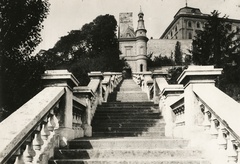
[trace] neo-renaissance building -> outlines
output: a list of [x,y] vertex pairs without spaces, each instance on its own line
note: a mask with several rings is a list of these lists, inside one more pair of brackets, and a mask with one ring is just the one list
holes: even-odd
[[[151,54],[154,56],[166,56],[173,59],[174,55],[173,54],[175,50],[176,43],[180,41],[183,57],[183,61],[186,55],[191,55],[190,52],[192,44],[192,40],[196,34],[198,30],[202,30],[210,14],[204,14],[199,10],[201,9],[185,6],[178,11],[175,15],[173,20],[161,36],[160,39],[149,39],[147,36],[147,30],[144,23],[144,13],[140,10],[138,17],[138,23],[137,28],[138,29],[134,30],[133,23],[133,13],[120,13],[119,18],[119,32],[118,36],[119,40],[119,48],[121,52],[120,59],[124,58],[131,68],[132,72],[142,72],[147,71],[147,66],[146,55]],[[229,32],[237,30],[237,28],[240,28],[240,20],[232,19],[226,19],[226,23],[230,24]]]

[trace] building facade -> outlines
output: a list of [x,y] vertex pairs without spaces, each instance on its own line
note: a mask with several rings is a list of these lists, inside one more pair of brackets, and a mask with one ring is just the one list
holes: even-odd
[[[203,30],[204,26],[207,21],[209,14],[203,14],[198,8],[194,8],[186,6],[186,7],[181,8],[175,15],[173,20],[170,24],[166,29],[160,38],[161,39],[193,39],[196,35],[198,30]],[[229,32],[236,31],[238,27],[239,29],[240,27],[240,20],[232,19],[226,19],[225,21],[231,25],[230,29],[229,27]]]
[[148,39],[146,35],[147,31],[144,24],[144,18],[143,20],[144,15],[141,9],[138,15],[138,24],[137,29],[138,30],[134,31],[132,17],[132,13],[120,13],[119,20],[119,48],[121,52],[120,59],[124,58],[129,65],[132,71],[135,72],[142,72],[147,71],[147,63],[146,59],[147,51],[147,45]]
[[[203,14],[198,8],[194,8],[186,6],[180,9],[175,15],[173,20],[167,28],[159,39],[150,39],[149,41],[146,35],[147,31],[145,28],[143,16],[144,16],[143,12],[140,10],[138,17],[138,23],[136,31],[134,31],[133,22],[133,13],[120,13],[119,20],[119,48],[121,52],[120,59],[125,59],[128,64],[133,72],[142,72],[148,70],[147,65],[147,60],[146,56],[149,54],[152,54],[152,56],[165,56],[174,60],[175,47],[178,41],[180,44],[183,58],[183,62],[187,55],[191,55],[192,43],[192,39],[196,36],[198,31],[203,30],[209,16],[209,14]],[[235,31],[239,28],[240,30],[240,20],[232,19],[226,19],[225,21],[230,24],[229,32]],[[235,37],[240,37],[240,34]]]

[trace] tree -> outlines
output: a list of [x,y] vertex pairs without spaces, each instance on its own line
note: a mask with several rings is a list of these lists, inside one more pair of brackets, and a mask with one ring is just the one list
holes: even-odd
[[147,56],[147,63],[148,67],[157,67],[166,66],[170,66],[174,64],[174,63],[171,59],[166,56],[160,56],[162,55],[152,57],[153,54],[152,53],[148,55]]
[[35,94],[40,88],[40,82],[39,84],[40,75],[43,71],[43,68],[36,58],[30,56],[34,49],[41,42],[40,32],[43,27],[42,24],[48,13],[49,7],[49,3],[45,0],[22,0],[18,1],[6,0],[1,0],[0,3],[0,54],[1,63],[0,70],[0,86],[1,90],[0,99],[0,107],[5,109],[8,113],[6,115],[10,114]]
[[192,55],[193,53],[193,60],[194,64],[201,65],[214,65],[217,67],[223,67],[227,64],[231,64],[233,62],[237,62],[238,60],[239,54],[237,50],[239,49],[240,41],[240,40],[236,38],[236,33],[237,35],[238,31],[234,31],[230,33],[229,34],[229,30],[232,24],[226,23],[227,17],[225,16],[219,19],[219,15],[218,11],[213,11],[211,16],[209,16],[208,20],[204,27],[203,31],[198,31],[197,35],[193,40],[192,47],[193,45]]
[[175,61],[176,65],[182,65],[182,58],[181,43],[178,41],[177,40],[175,47],[175,55],[174,53]]
[[213,11],[211,16],[209,16],[208,20],[203,30],[198,32],[197,36],[193,39],[192,48],[193,60],[194,64],[201,65],[212,65],[223,68],[223,73],[218,82],[218,87],[222,90],[228,94],[233,97],[238,97],[237,100],[240,100],[239,94],[240,92],[240,38],[236,36],[239,32],[239,29],[231,32],[231,24],[227,23],[227,17],[225,16],[220,19],[218,11]]
[[91,71],[121,71],[123,65],[119,58],[119,53],[118,40],[116,35],[117,23],[114,16],[106,14],[107,15],[101,15],[97,17],[91,22],[85,25],[79,30],[73,30],[68,33],[68,35],[61,37],[54,47],[46,51],[39,52],[37,56],[41,59],[44,64],[46,69],[67,69],[73,73],[78,79],[82,85],[86,85],[89,81],[87,73]]

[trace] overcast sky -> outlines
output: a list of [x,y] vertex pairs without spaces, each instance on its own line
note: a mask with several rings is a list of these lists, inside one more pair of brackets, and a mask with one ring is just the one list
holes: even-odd
[[[147,30],[147,34],[148,38],[152,37],[155,38],[159,38],[164,31],[171,22],[174,16],[179,9],[185,6],[187,0],[49,0],[51,5],[49,14],[47,18],[44,22],[44,28],[41,33],[43,40],[37,48],[33,54],[36,54],[39,50],[44,49],[46,50],[53,47],[60,37],[65,35],[72,30],[80,29],[85,24],[90,22],[98,16],[108,14],[114,15],[117,21],[119,21],[119,13],[124,12],[133,12],[133,17],[134,27],[136,30],[137,19],[137,15],[139,12],[141,6],[144,14],[145,26]],[[188,6],[191,7],[200,8],[201,12],[206,14],[210,14],[213,10],[217,10],[223,14],[225,14],[234,19],[240,19],[240,0],[188,0]]]

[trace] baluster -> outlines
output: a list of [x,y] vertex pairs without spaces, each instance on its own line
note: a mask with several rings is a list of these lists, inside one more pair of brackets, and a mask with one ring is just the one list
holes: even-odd
[[218,135],[218,127],[219,123],[217,119],[212,116],[211,121],[211,125],[210,132],[212,139],[217,139]]
[[18,155],[20,156],[16,156],[16,158],[14,164],[24,164],[23,158],[22,155]]
[[33,158],[36,154],[34,150],[33,151],[32,143],[31,142],[27,142],[26,145],[26,147],[23,153],[23,157],[24,163],[31,163],[33,160]]
[[226,131],[227,132],[225,128],[221,125],[220,126],[218,132],[218,137],[217,142],[218,140],[219,149],[224,150],[226,149],[227,145],[227,141],[225,135]]
[[184,114],[183,109],[184,108],[180,107],[180,119],[181,125],[184,120],[183,117],[183,112]]
[[210,129],[211,125],[210,116],[211,118],[211,113],[207,110],[205,110],[204,113],[204,120],[202,124],[204,126],[204,130],[206,131]]
[[55,125],[54,130],[60,129],[59,128],[59,120],[56,116],[55,114],[53,117],[54,122],[56,126]]
[[36,130],[32,144],[33,144],[33,147],[35,151],[40,151],[41,149],[42,144],[43,146],[43,141],[41,137],[40,131],[41,129],[40,124]]
[[48,124],[47,120],[48,120],[46,117],[46,122],[43,123],[43,126],[41,132],[41,136],[43,140],[43,141],[47,141],[48,139],[49,134],[50,136],[50,132],[48,128]]
[[237,151],[235,145],[235,141],[236,141],[231,135],[230,133],[227,137],[227,149],[228,163],[233,164],[235,164],[237,161],[237,154],[238,156]]
[[53,132],[54,128],[56,125],[54,121],[54,117],[52,116],[48,118],[48,121],[47,126],[49,131],[52,132]]
[[237,143],[237,155],[238,153],[237,158],[237,164],[240,164],[240,143]]
[[23,164],[24,163],[23,159],[23,155],[21,151],[21,148],[20,148],[15,152],[14,156],[16,156],[14,164]]

